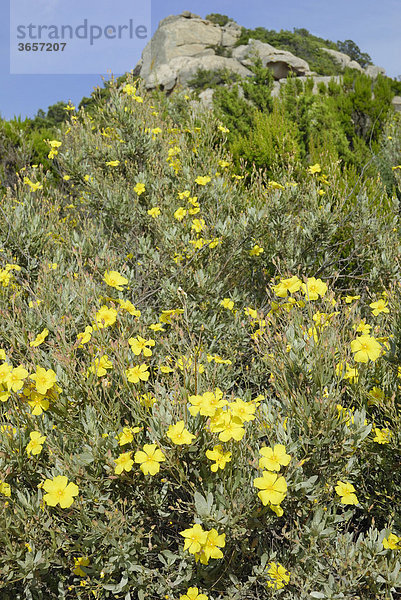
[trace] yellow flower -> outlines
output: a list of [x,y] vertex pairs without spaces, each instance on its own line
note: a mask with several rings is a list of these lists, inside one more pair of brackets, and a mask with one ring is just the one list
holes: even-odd
[[211,177],[207,176],[198,176],[195,180],[195,182],[199,185],[204,186],[211,181]]
[[205,223],[204,219],[194,219],[192,222],[191,230],[193,230],[197,233],[200,233],[205,227]]
[[57,380],[57,376],[55,372],[51,369],[47,370],[41,367],[37,367],[36,373],[30,376],[31,380],[35,381],[36,387],[36,391],[40,394],[45,395],[49,389],[51,389]]
[[191,208],[188,209],[188,214],[190,215],[194,215],[199,213],[200,211],[200,206],[198,202],[197,201],[197,197],[195,196],[191,198],[188,198],[188,203],[192,205]]
[[112,362],[109,360],[107,355],[102,355],[102,356],[94,359],[93,364],[89,367],[88,372],[93,372],[99,377],[105,376],[107,372],[106,369],[112,369],[113,367]]
[[316,163],[316,164],[309,166],[308,171],[311,174],[320,173],[322,169],[321,168],[320,164]]
[[11,277],[10,273],[6,270],[0,270],[0,283],[1,283],[3,287],[8,287],[9,283],[10,283]]
[[372,309],[373,315],[377,316],[381,313],[388,313],[390,312],[388,308],[387,307],[388,302],[384,299],[380,299],[379,301],[373,302],[369,305]]
[[[202,551],[202,555],[200,559],[203,564],[207,564],[210,558],[216,559],[223,558],[223,554],[220,548],[225,546],[225,534],[218,534],[217,530],[213,528],[207,534],[206,542],[203,546]],[[205,562],[201,559],[205,557]]]
[[77,341],[81,342],[79,347],[81,347],[86,343],[90,341],[92,332],[93,332],[93,328],[91,326],[87,326],[84,332],[81,332],[77,334]]
[[132,452],[130,451],[120,454],[117,459],[113,459],[116,464],[115,470],[115,474],[121,474],[123,470],[128,472],[132,470],[132,465],[133,467],[134,462],[131,458],[131,456]]
[[246,402],[239,398],[235,398],[235,401],[229,404],[229,408],[232,416],[238,418],[242,423],[251,421],[255,419],[255,415],[256,405],[252,402]]
[[126,84],[122,89],[122,91],[128,95],[132,95],[135,94],[136,90],[134,86],[130,84]]
[[281,189],[281,190],[285,189],[283,185],[273,180],[270,180],[268,183],[268,187],[271,189]]
[[16,428],[11,425],[5,424],[7,425],[1,425],[0,427],[0,431],[1,433],[5,433],[8,437],[12,438],[16,433]]
[[217,354],[213,355],[209,355],[208,353],[207,358],[207,359],[209,363],[213,361],[217,364],[226,364],[231,365],[232,363],[233,362],[229,359],[224,359],[218,355]]
[[10,497],[11,495],[11,489],[9,484],[5,482],[1,481],[0,482],[0,493],[7,497]]
[[195,435],[191,434],[185,427],[185,422],[182,420],[173,425],[170,425],[166,435],[171,439],[174,444],[178,445],[191,444],[193,439],[195,439]]
[[291,459],[290,455],[286,454],[286,450],[284,445],[280,444],[276,444],[274,448],[268,447],[262,447],[259,451],[262,456],[259,461],[259,468],[268,470],[269,471],[279,471],[282,466],[287,466]]
[[[30,186],[31,191],[36,191],[39,189],[43,189],[43,185],[39,182],[33,183],[28,177],[24,177],[23,179],[23,183]],[[52,150],[49,154],[53,152]],[[56,151],[55,151],[56,153],[58,152]],[[53,157],[52,155],[51,159]]]
[[317,279],[314,277],[307,279],[307,283],[302,283],[301,286],[307,300],[316,300],[319,296],[323,297],[326,293],[328,288],[327,289],[327,285],[321,279]]
[[129,338],[128,342],[130,345],[133,353],[138,356],[142,351],[145,357],[150,357],[152,354],[152,352],[148,346],[154,347],[155,341],[152,339],[147,340],[138,335],[136,338]]
[[337,494],[341,497],[341,503],[344,504],[357,505],[358,501],[357,497],[355,493],[355,489],[353,485],[347,482],[337,481],[337,486],[335,486],[335,490]]
[[383,542],[383,547],[386,549],[400,549],[400,547],[401,537],[398,536],[392,533],[390,533],[387,538],[384,538],[382,544]]
[[154,331],[166,331],[161,323],[155,323],[157,324],[153,324],[149,325],[149,328]]
[[140,468],[145,475],[149,474],[153,476],[160,471],[160,462],[165,461],[165,457],[162,451],[154,444],[145,444],[142,451],[136,451],[134,458],[135,462],[140,464]]
[[264,252],[264,249],[257,244],[256,243],[250,251],[249,250],[249,255],[252,256],[258,256]]
[[27,445],[26,450],[27,454],[38,455],[42,452],[42,446],[46,439],[46,436],[42,436],[40,432],[36,431],[30,432],[30,441]]
[[211,420],[210,427],[211,431],[215,433],[219,433],[219,441],[226,442],[232,439],[239,441],[243,438],[245,431],[242,420],[239,418],[234,416],[229,412],[220,411],[216,413],[215,417]]
[[74,558],[74,566],[73,573],[81,577],[86,577],[86,572],[81,568],[84,566],[88,566],[90,563],[89,558],[85,556],[81,556],[83,557]]
[[290,573],[279,563],[272,562],[268,564],[267,576],[268,574],[269,578],[267,583],[269,587],[276,589],[281,589],[289,583]]
[[281,517],[283,514],[283,510],[280,505],[274,505],[270,503],[269,504],[269,508],[279,517]]
[[385,394],[383,390],[376,386],[374,386],[369,392],[368,406],[369,405],[377,405],[379,404],[385,400]]
[[174,216],[174,218],[179,221],[181,222],[185,216],[187,212],[187,210],[182,207],[180,207],[175,211]]
[[[28,306],[29,308],[33,308],[35,305],[39,306],[39,304],[43,301],[38,299],[39,300],[37,300],[33,302],[34,301],[29,301]],[[1,276],[0,279],[1,281]]]
[[55,476],[52,480],[46,479],[43,485],[43,489],[48,493],[44,495],[43,499],[46,504],[53,507],[60,503],[60,508],[68,508],[74,503],[74,496],[77,496],[79,492],[78,486],[72,482],[68,483],[68,478],[65,476]]
[[187,550],[192,554],[199,553],[206,542],[207,538],[208,532],[204,531],[200,524],[196,524],[192,527],[178,533],[185,539],[184,546],[184,551]]
[[189,411],[192,416],[196,416],[199,412],[203,416],[213,417],[215,414],[217,409],[221,408],[226,405],[227,405],[227,401],[223,397],[223,392],[218,388],[216,388],[215,393],[211,392],[206,392],[202,395],[191,395],[188,399],[191,404]]
[[128,284],[128,280],[124,277],[118,272],[116,271],[106,271],[103,279],[106,283],[108,285],[120,291],[123,291],[123,286]]
[[32,415],[37,416],[41,415],[43,411],[46,411],[49,407],[49,400],[43,395],[36,392],[32,392],[30,396],[31,399],[28,402],[28,403],[32,410]]
[[140,428],[136,426],[137,427],[124,427],[122,432],[119,433],[117,438],[118,440],[118,444],[121,446],[125,445],[132,442],[134,438],[134,434],[139,432]]
[[143,193],[144,193],[146,189],[145,184],[141,183],[137,183],[134,188],[135,193],[139,196]]
[[152,208],[147,211],[147,214],[155,219],[160,215],[161,211],[161,209],[157,206]]
[[358,295],[354,296],[347,295],[345,298],[345,302],[348,304],[352,303],[355,300],[361,299],[359,298],[362,296]]
[[[10,370],[10,366],[6,363],[0,367],[0,384],[2,377],[2,370],[3,372],[3,382],[7,384],[7,390],[16,392],[20,391],[23,386],[23,381],[29,376],[28,371],[21,366],[14,368]],[[6,372],[6,376],[4,378],[4,372]]]
[[139,401],[147,408],[149,409],[151,407],[156,403],[156,398],[149,393],[145,394],[143,394],[139,397]]
[[114,308],[109,308],[104,304],[95,315],[96,325],[97,329],[101,329],[105,327],[113,325],[115,323],[117,316],[117,312]]
[[249,316],[254,319],[258,318],[257,317],[257,312],[256,310],[251,308],[252,307],[245,307],[244,310],[245,315]]
[[220,303],[221,306],[229,310],[233,310],[234,304],[234,303],[231,299],[227,298],[224,298]]
[[362,362],[366,363],[370,360],[374,361],[380,356],[382,349],[381,345],[377,342],[375,338],[368,335],[362,335],[351,342],[351,351],[355,353],[354,358],[356,362]]
[[212,472],[217,472],[219,468],[224,469],[226,464],[231,461],[232,452],[228,452],[224,453],[223,448],[221,444],[213,446],[213,450],[207,450],[206,455],[210,460],[215,461],[210,467]]
[[278,474],[267,471],[263,471],[262,476],[263,477],[255,478],[253,482],[254,486],[261,490],[258,495],[265,507],[267,504],[280,505],[287,493],[287,485],[284,477],[278,475]]
[[373,440],[374,441],[380,444],[388,444],[390,441],[390,437],[391,433],[389,429],[387,428],[380,429],[375,427],[374,430],[375,436]]
[[106,162],[106,166],[110,166],[115,167],[119,165],[120,163],[120,161],[118,160],[114,160]]
[[5,268],[6,268],[7,271],[12,270],[21,271],[21,267],[19,265],[15,264],[11,264],[7,263]]
[[359,375],[358,370],[357,368],[352,368],[346,363],[347,370],[346,371],[343,377],[344,379],[349,380],[350,383],[357,383],[359,379]]
[[199,591],[197,587],[190,587],[192,588],[188,588],[187,592],[183,595],[181,595],[179,600],[208,600],[208,598],[205,594],[201,593],[199,593]]
[[141,316],[141,311],[137,309],[136,308],[129,300],[119,300],[119,303],[122,309],[127,311],[129,314],[138,318]]
[[51,159],[58,154],[57,148],[61,146],[61,142],[56,140],[52,140],[52,141],[47,140],[48,143],[51,147],[51,149],[47,157]]
[[172,323],[172,318],[177,315],[181,314],[185,311],[182,309],[172,309],[168,310],[163,310],[161,315],[159,319],[160,322],[168,324]]
[[368,324],[364,321],[366,320],[361,320],[358,325],[353,325],[353,329],[355,329],[357,333],[361,333],[364,335],[369,335],[371,329],[371,325]]
[[149,368],[147,364],[144,363],[140,365],[135,365],[131,368],[126,371],[127,378],[129,382],[133,383],[137,383],[140,381],[147,381],[149,377],[150,373],[149,374],[148,368]]
[[43,343],[45,339],[48,335],[49,334],[49,330],[48,329],[44,329],[41,333],[36,336],[35,340],[31,341],[30,343],[30,347],[36,347]]
[[219,160],[218,163],[221,168],[225,168],[229,167],[231,163],[229,161],[223,160]]
[[219,125],[218,128],[222,133],[229,133],[230,130],[227,128],[221,125]]

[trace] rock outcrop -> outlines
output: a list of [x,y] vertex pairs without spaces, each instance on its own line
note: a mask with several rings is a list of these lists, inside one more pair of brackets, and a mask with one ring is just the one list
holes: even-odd
[[392,101],[392,103],[393,107],[396,112],[401,112],[401,96],[395,96]]
[[[281,50],[261,41],[250,39],[246,45],[237,45],[242,29],[236,22],[230,21],[222,27],[203,18],[189,11],[185,11],[180,15],[167,17],[160,22],[156,32],[145,48],[134,72],[143,79],[148,90],[158,87],[169,92],[178,86],[188,86],[189,82],[195,78],[199,69],[210,71],[226,71],[243,77],[252,76],[251,67],[256,57],[260,58],[264,66],[270,69],[275,80],[272,95],[278,95],[280,85],[291,73],[299,78],[314,77],[316,89],[320,81],[326,82],[331,78],[318,76],[310,70],[308,63],[290,52]],[[371,65],[364,69],[346,54],[327,48],[321,48],[326,52],[343,68],[352,68],[376,78],[380,73],[385,74],[384,68]],[[205,94],[210,103],[211,92]]]
[[346,54],[335,50],[322,47],[321,49],[332,56],[335,61],[340,64],[343,69],[347,68],[351,68],[363,72],[363,68],[357,62],[353,60]]
[[379,74],[384,75],[386,75],[386,71],[383,67],[372,65],[370,65],[365,68],[365,73],[374,79],[376,79],[377,78]]
[[204,54],[200,56],[179,56],[170,60],[168,64],[164,64],[160,65],[151,72],[147,79],[147,86],[149,89],[159,87],[164,90],[170,91],[178,84],[185,86],[195,77],[199,69],[214,71],[227,70],[242,77],[251,76],[252,72],[236,60],[212,54]]
[[177,84],[186,85],[191,78],[195,75],[198,68],[213,70],[226,69],[239,75],[244,76],[250,75],[250,71],[234,59],[216,54],[216,48],[220,47],[226,49],[233,47],[241,35],[241,26],[231,21],[223,28],[187,11],[183,12],[180,16],[170,16],[161,21],[158,28],[153,37],[143,51],[142,57],[135,70],[142,78],[149,89],[159,86],[167,90],[173,89]]
[[369,65],[364,70],[359,63],[353,60],[346,54],[335,50],[321,47],[323,48],[320,49],[330,54],[338,64],[340,64],[343,69],[347,68],[351,68],[365,73],[374,79],[376,79],[379,74],[386,75],[385,68],[373,65]]
[[269,44],[250,39],[247,45],[235,46],[241,34],[241,26],[230,20],[225,26],[221,27],[185,10],[181,15],[168,17],[161,21],[157,30],[143,52],[135,71],[145,82],[146,86],[150,89],[160,86],[164,90],[170,91],[177,85],[186,85],[195,76],[198,69],[217,71],[223,69],[241,76],[251,76],[252,72],[248,68],[257,55],[261,58],[263,65],[271,69],[276,81],[285,78],[291,72],[298,76],[312,75],[308,63],[290,52],[279,50]]
[[260,58],[264,67],[268,67],[272,72],[275,79],[279,80],[287,77],[290,72],[301,76],[312,75],[308,63],[304,60],[296,56],[290,52],[277,49],[269,44],[256,40],[250,39],[247,45],[241,45],[233,49],[232,56],[245,66],[251,66],[257,56]]

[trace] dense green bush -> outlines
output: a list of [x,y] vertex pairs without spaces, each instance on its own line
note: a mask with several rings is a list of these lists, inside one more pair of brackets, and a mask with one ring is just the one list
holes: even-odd
[[[294,142],[298,145],[299,156],[308,161],[313,159],[324,149],[330,149],[332,155],[348,164],[361,169],[369,162],[369,174],[377,173],[377,161],[373,159],[380,150],[380,141],[384,125],[391,111],[391,100],[393,96],[389,79],[380,75],[375,81],[364,74],[348,70],[343,74],[340,84],[333,80],[327,85],[320,83],[318,93],[313,93],[313,79],[303,83],[295,77],[288,77],[285,85],[281,85],[279,101],[283,108],[284,120],[290,124],[289,130],[297,132]],[[248,161],[249,170],[254,165],[269,169],[272,159],[264,163],[265,152],[258,152],[255,140],[262,121],[264,122],[264,134],[258,137],[264,146],[263,140],[269,121],[268,114],[272,107],[271,89],[272,83],[271,77],[264,79],[265,70],[259,64],[254,67],[256,75],[253,79],[244,79],[235,86],[218,88],[213,97],[216,112],[227,125],[231,132],[229,136],[230,148],[236,163],[244,159]],[[270,159],[275,152],[270,148]],[[264,113],[262,118],[258,112]]]
[[188,85],[193,89],[197,91],[201,91],[207,88],[216,88],[217,86],[230,84],[239,80],[239,76],[227,69],[210,70],[202,69],[198,69],[194,78],[188,81]]
[[5,187],[11,187],[15,185],[17,181],[18,172],[30,164],[42,164],[46,169],[51,167],[51,163],[48,159],[49,147],[45,140],[54,138],[56,130],[35,124],[29,119],[21,120],[19,117],[9,121],[0,119],[0,186]]
[[231,19],[226,15],[221,14],[217,13],[210,13],[212,14],[208,14],[205,18],[213,23],[218,25],[222,27],[226,25]]

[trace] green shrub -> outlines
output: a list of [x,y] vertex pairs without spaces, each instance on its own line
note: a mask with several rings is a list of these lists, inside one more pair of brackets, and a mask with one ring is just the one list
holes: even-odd
[[202,69],[198,69],[195,77],[188,82],[188,86],[196,91],[200,91],[209,88],[216,88],[217,86],[229,84],[236,82],[240,77],[227,69],[210,70]]
[[206,20],[210,21],[213,23],[222,27],[226,25],[231,19],[226,15],[224,15],[217,13],[212,13],[205,16]]
[[337,40],[337,47],[339,51],[344,53],[348,55],[351,59],[357,62],[364,68],[369,65],[373,64],[371,57],[366,53],[362,53],[360,49],[354,41],[350,40],[346,40],[343,42]]

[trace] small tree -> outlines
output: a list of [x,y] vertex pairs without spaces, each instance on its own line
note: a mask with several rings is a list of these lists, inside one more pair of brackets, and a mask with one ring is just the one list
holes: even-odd
[[222,27],[228,23],[231,19],[226,15],[224,15],[217,13],[212,13],[206,16],[206,20],[208,20],[215,24],[220,26]]
[[354,41],[350,40],[346,40],[343,42],[337,40],[337,46],[340,52],[347,54],[351,59],[356,61],[363,67],[373,64],[372,60],[369,54],[363,53]]

